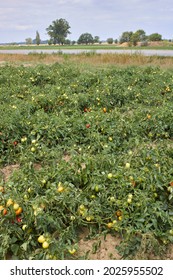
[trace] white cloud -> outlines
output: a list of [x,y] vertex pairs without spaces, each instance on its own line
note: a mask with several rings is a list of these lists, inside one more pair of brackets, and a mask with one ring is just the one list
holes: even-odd
[[69,23],[71,27],[70,39],[77,39],[81,33],[88,32],[92,33],[94,36],[97,35],[104,39],[111,37],[117,38],[123,31],[130,30],[134,31],[140,28],[145,30],[149,34],[153,32],[163,33],[163,37],[171,37],[173,33],[172,31],[173,21],[172,13],[173,7],[173,0],[167,0],[101,0],[22,0],[7,0],[1,1],[0,18],[1,41],[9,41],[12,37],[14,41],[23,40],[27,37],[34,36],[37,29],[41,33],[41,37],[48,38],[46,34],[46,29],[53,20],[60,18],[65,18]]
[[22,31],[26,31],[31,29],[34,27],[31,25],[15,25],[14,28],[16,30]]

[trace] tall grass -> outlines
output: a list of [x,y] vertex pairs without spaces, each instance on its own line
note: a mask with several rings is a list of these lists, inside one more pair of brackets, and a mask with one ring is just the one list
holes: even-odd
[[108,66],[114,65],[123,66],[134,65],[138,66],[149,65],[153,65],[158,66],[164,68],[173,68],[173,57],[149,56],[145,56],[141,54],[112,54],[108,53],[104,54],[98,54],[94,52],[88,52],[90,53],[71,54],[55,53],[51,54],[41,53],[40,54],[36,53],[31,53],[27,55],[23,54],[0,54],[0,66],[7,63],[20,64],[24,64],[25,66],[29,65],[33,65],[43,63],[48,64],[57,63],[55,62],[62,63],[67,61],[78,64],[100,66]]

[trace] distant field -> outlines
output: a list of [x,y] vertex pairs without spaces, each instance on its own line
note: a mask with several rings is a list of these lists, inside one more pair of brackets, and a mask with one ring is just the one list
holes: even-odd
[[89,49],[93,50],[98,49],[137,49],[155,49],[172,50],[173,48],[173,43],[164,42],[162,43],[152,43],[150,44],[146,47],[139,47],[141,46],[131,47],[125,46],[124,44],[120,45],[113,44],[107,45],[109,44],[87,45],[45,45],[38,45],[40,46],[34,45],[2,45],[0,46],[0,50],[4,50],[5,49],[9,50],[14,49],[34,49],[32,48],[39,49],[81,49]]

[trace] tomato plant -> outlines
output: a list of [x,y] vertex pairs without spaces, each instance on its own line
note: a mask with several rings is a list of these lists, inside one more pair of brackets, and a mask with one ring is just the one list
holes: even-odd
[[173,242],[172,226],[173,222],[173,154],[172,150],[173,128],[173,112],[172,108],[173,96],[173,72],[155,67],[135,67],[121,68],[115,67],[85,71],[74,65],[59,64],[28,67],[7,65],[0,68],[0,138],[0,151],[1,155],[0,164],[0,233],[1,239],[0,258],[29,259],[56,259],[79,258],[78,251],[79,231],[84,227],[89,230],[89,237],[110,233],[122,238],[122,246],[118,247],[122,255],[127,258],[132,255],[145,245],[157,250],[158,244],[164,247]]

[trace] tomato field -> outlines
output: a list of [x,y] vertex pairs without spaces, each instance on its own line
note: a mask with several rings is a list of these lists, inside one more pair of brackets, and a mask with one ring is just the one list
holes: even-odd
[[[124,68],[115,66],[104,68],[83,68],[66,63],[60,64],[56,63],[51,65],[39,65],[32,67],[5,65],[0,68],[0,200],[0,259],[82,259],[87,258],[78,254],[79,232],[84,228],[88,228],[88,239],[109,234],[120,237],[122,241],[117,248],[124,259],[131,258],[140,250],[158,255],[173,242],[173,70],[164,70],[158,67],[139,67],[131,66]],[[5,169],[15,166],[13,172],[6,176]]]

